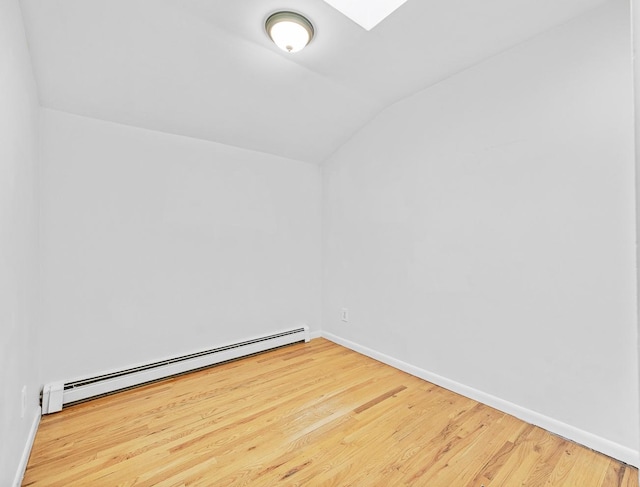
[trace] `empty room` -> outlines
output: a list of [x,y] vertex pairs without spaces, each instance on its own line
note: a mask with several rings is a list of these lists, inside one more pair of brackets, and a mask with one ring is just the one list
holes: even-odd
[[640,69],[633,45],[640,47],[640,11],[632,0],[0,0],[0,486],[236,486],[245,485],[490,487],[505,486],[637,487],[640,456],[637,283],[637,226]]

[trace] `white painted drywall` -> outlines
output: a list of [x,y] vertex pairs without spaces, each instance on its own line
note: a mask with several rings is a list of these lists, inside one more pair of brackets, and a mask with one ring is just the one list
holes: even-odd
[[[323,330],[628,448],[638,450],[638,369],[636,361],[634,180],[632,76],[628,3],[616,0],[423,91],[387,109],[324,163],[323,210]],[[340,308],[349,308],[349,323],[340,322]]]
[[[38,374],[38,355],[34,353],[37,339],[38,261],[37,235],[38,231],[37,174],[38,156],[39,113],[37,93],[18,0],[1,0],[0,5],[0,390],[2,395],[0,399],[0,485],[11,486],[22,462],[21,456],[29,439],[29,432],[38,412],[39,379]],[[26,386],[26,413],[22,416],[22,389]]]
[[[636,242],[640,242],[640,56],[640,0],[631,0],[631,25],[633,44],[634,87],[634,119],[635,151],[636,213]],[[636,282],[637,288],[636,293],[638,310],[640,310],[640,299],[638,299],[638,290],[640,282],[640,274],[638,274],[638,262],[640,262],[640,246],[636,245]],[[637,343],[638,349],[638,355],[640,358],[640,339]],[[637,412],[640,417],[640,407]],[[640,391],[640,382],[638,385]]]
[[43,166],[42,171],[43,309],[46,320],[42,335],[45,382],[65,380],[209,348],[305,323],[318,330],[320,317],[321,199],[321,172],[318,166],[214,143],[96,120],[43,109]]
[[[324,2],[316,0],[166,1],[131,0],[82,1],[21,0],[43,106],[105,120],[200,138],[301,160],[321,162],[385,106],[471,64],[499,52],[593,7],[603,0],[460,0],[408,2],[368,33]],[[308,16],[316,27],[316,37],[304,51],[293,56],[286,55],[270,41],[263,28],[267,16],[288,4]],[[381,0],[361,2],[347,1],[352,4],[378,5]]]

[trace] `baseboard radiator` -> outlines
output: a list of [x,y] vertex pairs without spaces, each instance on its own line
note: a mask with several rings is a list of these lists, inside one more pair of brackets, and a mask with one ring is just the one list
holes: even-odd
[[308,342],[310,338],[307,325],[219,347],[161,361],[155,362],[69,382],[57,382],[44,385],[42,393],[42,414],[48,414],[61,411],[63,407],[97,397],[180,374],[273,349],[298,342]]

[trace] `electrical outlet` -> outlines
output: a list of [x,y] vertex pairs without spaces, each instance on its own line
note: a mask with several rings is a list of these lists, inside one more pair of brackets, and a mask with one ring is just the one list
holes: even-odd
[[21,418],[24,418],[26,413],[26,403],[27,391],[27,387],[25,384],[22,389],[21,396]]
[[342,308],[341,313],[341,320],[344,322],[348,322],[349,320],[349,312],[347,308]]

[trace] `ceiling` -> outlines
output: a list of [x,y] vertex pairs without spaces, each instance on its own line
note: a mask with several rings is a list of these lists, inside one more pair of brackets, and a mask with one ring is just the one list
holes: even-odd
[[[315,163],[322,162],[386,106],[601,4],[601,0],[409,0],[369,32],[321,0],[21,0],[42,106],[114,122],[198,138]],[[270,42],[263,29],[264,21],[274,10],[289,9],[304,13],[314,24],[317,36],[303,52],[286,54]]]

